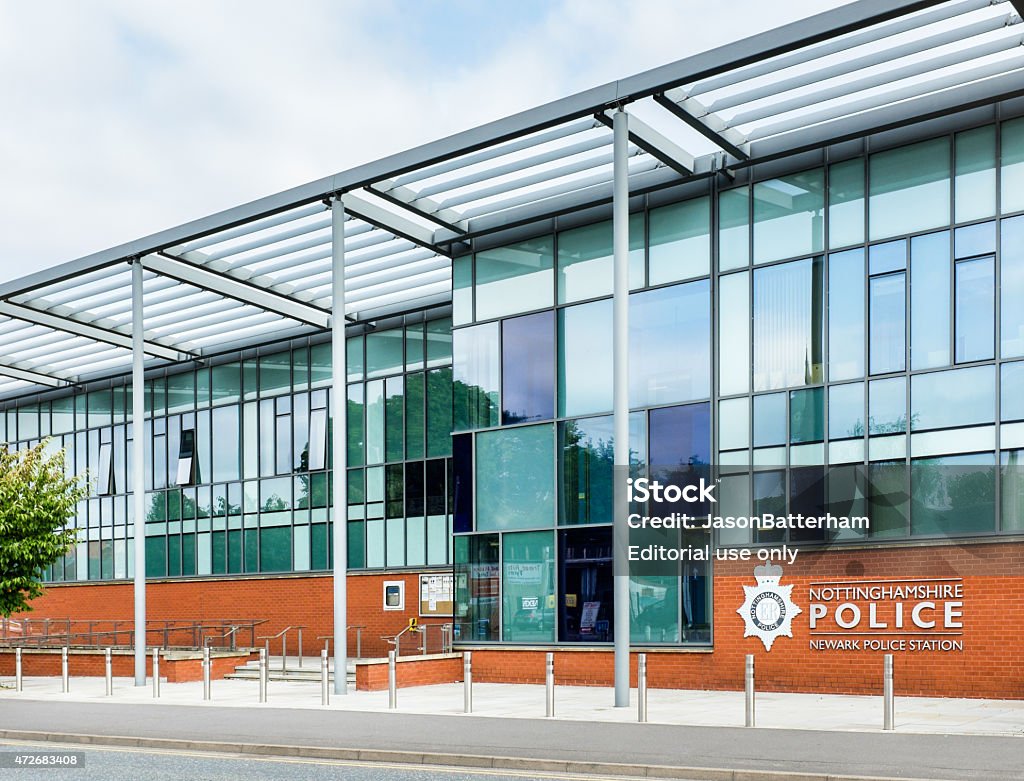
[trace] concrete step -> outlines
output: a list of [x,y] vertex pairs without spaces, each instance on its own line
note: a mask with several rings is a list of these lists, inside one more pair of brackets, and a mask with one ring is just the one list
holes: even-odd
[[[321,680],[319,672],[307,671],[290,671],[270,670],[267,678],[272,681],[288,681],[317,682]],[[256,669],[236,668],[236,671],[225,676],[226,679],[241,680],[249,680],[258,681],[260,672]],[[354,683],[356,673],[352,672],[346,676],[349,683]],[[333,671],[329,676],[329,680],[333,680]]]

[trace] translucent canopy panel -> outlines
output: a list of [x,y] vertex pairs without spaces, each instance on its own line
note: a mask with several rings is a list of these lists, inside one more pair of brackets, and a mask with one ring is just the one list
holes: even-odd
[[[131,262],[144,267],[144,350],[148,366],[191,359],[327,329],[333,313],[332,268],[343,262],[346,318],[363,323],[452,301],[451,257],[466,252],[475,237],[609,202],[613,194],[612,114],[619,110],[629,113],[628,173],[630,193],[640,194],[978,107],[1003,104],[1024,94],[1024,27],[1014,5],[1006,0],[859,0],[842,7],[418,147],[0,285],[0,398],[127,372],[131,363]],[[765,217],[759,230],[796,218],[796,192],[760,186],[754,194]]]

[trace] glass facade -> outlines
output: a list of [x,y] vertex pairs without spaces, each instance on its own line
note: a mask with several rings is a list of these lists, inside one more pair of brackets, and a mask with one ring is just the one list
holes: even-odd
[[[790,172],[741,170],[734,179],[710,178],[677,202],[661,193],[630,215],[629,449],[631,474],[688,479],[713,466],[722,470],[721,515],[856,510],[871,514],[871,530],[836,534],[732,531],[707,542],[722,545],[846,543],[1019,533],[1024,527],[1024,392],[1024,120],[1012,120],[846,159],[826,159]],[[611,643],[616,631],[612,606],[612,230],[606,221],[559,230],[546,223],[534,237],[497,247],[478,246],[453,261],[453,315],[352,333],[348,342],[347,422],[349,566],[358,570],[451,565],[455,573],[457,639],[464,642]],[[253,350],[208,367],[170,370],[146,383],[147,574],[160,577],[319,570],[330,567],[330,348],[323,336],[270,351]],[[48,436],[69,452],[69,470],[93,476],[97,490],[78,509],[79,546],[49,574],[53,580],[117,579],[131,576],[130,397],[123,378],[74,393],[7,402],[0,409],[0,439],[24,445]],[[634,643],[675,645],[711,643],[711,564],[697,562],[672,575],[630,577],[630,633]]]

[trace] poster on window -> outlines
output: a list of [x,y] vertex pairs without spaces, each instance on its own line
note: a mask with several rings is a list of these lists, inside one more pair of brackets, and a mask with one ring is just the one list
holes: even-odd
[[453,597],[454,577],[452,573],[443,573],[439,574],[420,574],[419,579],[419,616],[449,616],[453,614],[454,601]]
[[580,635],[586,635],[593,634],[601,604],[601,601],[585,601],[583,605],[580,621]]

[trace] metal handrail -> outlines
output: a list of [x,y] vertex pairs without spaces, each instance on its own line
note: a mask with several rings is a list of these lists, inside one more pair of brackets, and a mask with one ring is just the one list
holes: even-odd
[[[356,655],[354,658],[358,659],[362,658],[361,649],[361,636],[362,630],[366,629],[367,625],[347,625],[346,629],[350,631],[352,630],[356,630]],[[333,634],[317,636],[317,640],[326,640],[325,647],[329,653],[329,642],[335,638]]]
[[[8,635],[0,640],[0,645],[19,647],[39,647],[76,644],[87,647],[96,646],[107,638],[113,638],[113,645],[122,645],[117,641],[126,634],[129,646],[134,644],[135,637],[133,622],[123,619],[58,619],[23,619],[18,625],[22,631],[16,636]],[[255,627],[267,621],[250,619],[238,620],[216,619],[205,621],[178,619],[149,619],[145,629],[147,644],[154,631],[162,639],[154,644],[166,648],[200,648],[207,644],[203,636],[208,629],[224,629],[226,625],[233,628],[220,635],[211,635],[210,639],[233,637],[232,649],[236,647],[233,636],[242,629],[249,629],[251,634],[250,646],[255,644]],[[172,646],[170,642],[174,634],[191,634],[192,643],[182,643]],[[83,626],[88,626],[87,631],[72,631],[72,627]],[[110,626],[110,629],[97,629],[97,624]],[[62,631],[50,631],[58,628]]]
[[306,628],[304,625],[291,625],[282,630],[276,635],[261,636],[257,638],[265,640],[266,655],[269,663],[270,651],[270,641],[279,637],[282,639],[282,665],[281,669],[284,673],[287,668],[287,633],[294,629],[298,631],[299,661],[298,667],[302,667],[303,654],[302,639],[302,630]]

